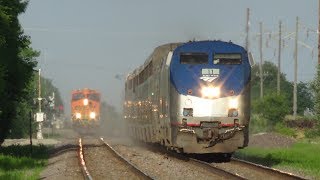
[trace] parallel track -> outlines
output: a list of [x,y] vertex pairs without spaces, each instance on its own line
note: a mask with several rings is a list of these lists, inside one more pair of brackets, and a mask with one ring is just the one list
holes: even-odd
[[[100,138],[99,141],[103,143],[104,147],[116,158],[122,162],[129,167],[130,167],[129,169],[140,179],[153,179],[153,178],[143,172],[130,162],[127,160],[117,152],[106,142],[105,142],[103,138]],[[79,163],[80,163],[83,175],[86,180],[91,180],[93,179],[86,165],[85,159],[83,151],[82,139],[80,137],[79,139],[79,152],[78,150]]]

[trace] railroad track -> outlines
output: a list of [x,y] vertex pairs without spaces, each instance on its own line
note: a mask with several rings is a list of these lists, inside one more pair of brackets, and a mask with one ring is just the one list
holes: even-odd
[[212,179],[216,179],[216,177],[221,177],[218,179],[236,179],[238,180],[247,179],[239,174],[233,173],[230,172],[218,167],[214,166],[213,164],[202,161],[179,154],[173,151],[166,150],[164,147],[155,145],[151,145],[141,144],[145,147],[151,151],[157,153],[165,154],[167,156],[181,160],[183,160],[184,163],[186,163],[190,164],[201,168],[198,168],[206,171],[213,175],[214,178]]
[[[170,151],[170,155],[179,158],[179,159],[184,158],[188,160],[189,162],[201,167],[205,168],[213,173],[217,174],[223,177],[230,179],[275,179],[284,180],[282,179],[291,180],[305,180],[306,178],[295,175],[291,173],[286,172],[272,168],[253,163],[235,158],[232,158],[230,162],[220,163],[209,163],[202,160],[200,160],[184,156],[181,155]],[[225,167],[228,166],[227,168]]]
[[206,169],[211,172],[215,174],[225,178],[228,179],[236,179],[243,180],[248,179],[237,173],[232,173],[223,169],[217,167],[209,163],[195,159],[191,158],[189,158],[189,162],[197,166],[199,166]]
[[83,153],[83,151],[82,138],[79,138],[79,148],[78,155],[80,164],[82,169],[83,175],[86,180],[92,180],[92,178],[86,165]]
[[232,158],[230,162],[227,162],[235,168],[232,169],[237,169],[238,173],[240,171],[248,170],[249,168],[251,176],[254,176],[254,180],[255,179],[265,178],[268,177],[268,179],[287,179],[300,180],[305,179],[305,178],[295,175],[291,173],[286,172],[272,168],[264,166],[250,162],[242,160],[236,158]]
[[[306,179],[293,174],[260,165],[238,159],[232,158],[230,162],[220,163],[211,163],[201,160],[193,158],[170,151],[158,146],[153,146],[147,145],[147,149],[148,149],[154,152],[163,153],[168,156],[182,160],[186,163],[189,163],[215,175],[220,177],[224,179],[266,179],[264,178],[273,179]],[[129,161],[115,150],[102,138],[100,138],[99,141],[101,143],[105,151],[107,150],[109,154],[111,154],[120,161],[121,161],[123,165],[128,167],[133,174],[140,179],[154,179],[142,171],[136,166]],[[82,146],[82,141],[80,138],[79,143],[79,157],[83,157],[80,160],[80,164],[82,165],[82,169],[84,177],[89,180],[93,178],[92,177],[88,169],[91,169],[86,167],[85,159]]]
[[196,159],[191,157],[176,153],[176,152],[166,150],[160,147],[161,150],[157,147],[147,145],[147,148],[153,151],[161,151],[163,153],[167,153],[170,156],[187,161],[195,165],[200,166],[215,174],[221,175],[219,176],[224,177],[231,179],[267,179],[265,178],[272,179],[280,179],[305,180],[306,178],[295,175],[291,173],[286,172],[272,168],[253,163],[235,158],[231,158],[230,162],[218,163],[209,163],[203,160]]
[[100,138],[100,139],[106,146],[108,150],[116,156],[119,160],[123,162],[129,166],[130,166],[131,170],[136,174],[143,179],[154,179],[142,171],[137,167],[121,155],[117,152],[106,142],[105,142],[103,138]]
[[[79,137],[79,150],[78,152],[79,156],[79,161],[82,169],[83,175],[86,180],[91,180],[95,178],[94,172],[97,171],[93,168],[101,168],[101,164],[105,163],[109,163],[110,164],[105,164],[104,168],[105,167],[113,168],[109,171],[115,173],[114,171],[117,171],[117,169],[114,169],[114,166],[122,166],[119,171],[117,177],[118,175],[120,179],[120,176],[128,176],[133,175],[134,179],[153,179],[153,178],[146,174],[118,153],[106,142],[105,142],[103,138],[101,138],[97,141],[99,141],[101,145],[97,146],[98,145],[91,146],[93,145],[83,145],[83,139]],[[88,166],[89,162],[86,162],[87,158],[86,154],[90,152],[83,152],[85,148],[88,151],[91,147],[99,148],[103,148],[104,149],[98,149],[104,153],[103,157],[95,157],[94,162],[90,162],[92,167]],[[111,175],[107,173],[103,175],[96,173],[100,176],[96,179],[106,178],[110,178]],[[93,167],[92,164],[96,164],[94,165],[100,164],[96,167]],[[107,169],[106,169],[102,171],[104,172],[109,170]],[[93,161],[92,158],[91,156],[91,161]],[[122,173],[126,173],[125,175]]]

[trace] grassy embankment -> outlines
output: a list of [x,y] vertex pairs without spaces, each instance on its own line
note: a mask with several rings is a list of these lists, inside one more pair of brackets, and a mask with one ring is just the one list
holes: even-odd
[[320,178],[320,154],[317,152],[320,152],[320,144],[318,140],[318,143],[301,142],[295,143],[292,147],[288,148],[273,148],[267,149],[250,147],[241,150],[237,152],[235,156],[241,159],[249,160],[249,161],[265,165],[270,167],[282,169],[287,169],[293,171],[299,171],[311,176],[315,177]]
[[30,157],[30,146],[13,145],[13,146],[4,147],[0,147],[0,179],[39,179],[39,174],[46,164],[48,159],[48,147],[42,145],[38,146],[33,146],[33,152]]
[[274,127],[270,130],[265,122],[260,119],[254,119],[256,120],[252,125],[252,131],[256,131],[253,133],[258,133],[257,128],[261,132],[271,131],[279,133],[296,139],[296,143],[288,148],[266,148],[248,147],[239,151],[235,155],[236,157],[260,164],[275,168],[287,170],[291,170],[291,172],[302,172],[306,175],[320,179],[320,125],[311,129],[307,128],[290,128],[286,127],[283,123],[279,123]]

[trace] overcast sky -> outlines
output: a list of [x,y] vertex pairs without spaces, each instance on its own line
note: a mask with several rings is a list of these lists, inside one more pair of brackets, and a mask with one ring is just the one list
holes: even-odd
[[295,28],[296,16],[300,17],[299,42],[299,56],[298,80],[307,82],[313,79],[317,62],[317,42],[318,0],[210,0],[164,0],[160,1],[150,0],[90,0],[30,0],[26,13],[19,17],[26,34],[31,36],[33,48],[42,52],[38,60],[44,76],[53,80],[54,85],[58,87],[63,98],[68,112],[70,104],[70,94],[72,90],[86,87],[100,90],[105,101],[120,109],[123,95],[124,79],[115,78],[116,75],[124,76],[135,68],[142,64],[156,46],[170,42],[182,42],[194,39],[200,40],[215,39],[230,41],[244,46],[245,42],[246,8],[250,8],[251,12],[250,23],[250,46],[256,61],[260,61],[258,48],[259,42],[259,22],[263,22],[264,38],[264,46],[263,51],[264,59],[276,63],[277,59],[278,26],[279,20],[283,21],[283,33],[286,38],[282,59],[282,70],[291,82],[293,78],[293,58],[294,36]]

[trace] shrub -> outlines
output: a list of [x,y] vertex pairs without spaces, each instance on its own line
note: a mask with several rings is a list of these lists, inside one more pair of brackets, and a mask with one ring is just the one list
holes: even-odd
[[280,122],[281,123],[277,123],[274,128],[275,131],[281,134],[288,136],[295,137],[295,138],[297,137],[296,130],[288,127],[284,125],[284,124]]
[[253,102],[253,112],[261,114],[262,116],[263,117],[268,120],[272,127],[273,126],[278,122],[282,122],[285,116],[285,115],[289,113],[289,108],[287,100],[285,97],[286,96],[280,95],[272,94],[265,96],[262,100],[258,100]]
[[287,115],[285,118],[284,122],[287,127],[296,128],[314,128],[316,125],[318,121],[315,116],[297,116],[294,120],[294,116],[291,115]]
[[252,114],[250,122],[249,131],[252,135],[253,134],[261,132],[266,132],[270,130],[271,129],[272,129],[268,123],[267,119],[261,116],[263,115],[260,114]]
[[305,137],[309,138],[313,138],[320,137],[320,125],[317,125],[316,128],[308,130],[305,132]]

